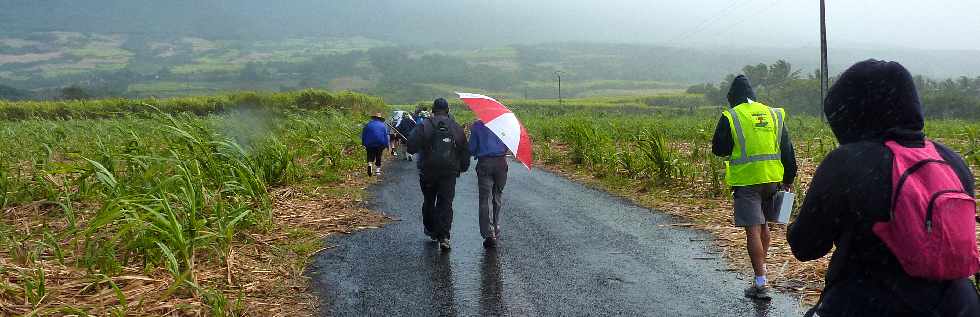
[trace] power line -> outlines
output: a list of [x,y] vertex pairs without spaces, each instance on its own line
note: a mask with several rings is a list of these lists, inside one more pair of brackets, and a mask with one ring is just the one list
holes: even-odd
[[[725,16],[729,16],[732,13],[740,9],[735,7],[740,4],[738,0],[734,0],[727,6],[717,12],[709,18],[705,19],[695,27],[687,32],[680,33],[667,42],[667,46],[671,46],[675,44],[680,40],[687,39],[702,32],[709,28],[707,27],[715,22],[722,21]],[[742,3],[747,5],[754,0],[750,0]]]
[[[722,28],[720,32],[710,39],[714,39],[727,34],[748,20],[748,19],[743,18],[741,19],[736,19],[735,22],[728,24]],[[781,0],[775,0],[768,3],[768,5],[760,10],[753,13],[753,14],[758,15],[762,15],[775,8],[779,6]]]

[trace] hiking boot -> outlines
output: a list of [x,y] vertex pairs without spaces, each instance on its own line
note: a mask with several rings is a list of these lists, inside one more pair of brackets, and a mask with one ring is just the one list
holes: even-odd
[[439,246],[442,250],[446,250],[447,252],[451,248],[449,239],[443,239],[439,240]]
[[770,300],[771,296],[769,293],[769,287],[765,286],[759,286],[753,285],[746,289],[744,293],[746,297],[759,300]]
[[497,244],[497,242],[495,238],[486,238],[483,243],[483,246],[486,248],[495,248]]

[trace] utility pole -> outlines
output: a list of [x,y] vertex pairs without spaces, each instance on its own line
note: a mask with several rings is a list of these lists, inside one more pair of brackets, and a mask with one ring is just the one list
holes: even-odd
[[558,94],[559,104],[560,106],[564,104],[563,103],[561,93],[561,71],[555,71],[556,77],[557,75],[558,87]]
[[821,95],[821,104],[826,96],[829,86],[829,74],[828,63],[827,48],[826,25],[826,21],[825,17],[826,13],[825,6],[825,0],[820,0],[820,24],[821,46],[821,69],[820,73]]

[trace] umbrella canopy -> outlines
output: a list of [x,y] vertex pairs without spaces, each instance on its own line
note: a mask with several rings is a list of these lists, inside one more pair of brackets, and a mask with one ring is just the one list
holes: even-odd
[[393,126],[397,127],[401,124],[401,120],[403,119],[405,114],[409,114],[409,118],[411,115],[408,111],[398,110],[394,110],[396,111],[392,111],[390,122],[391,122]]
[[532,148],[532,143],[524,127],[517,118],[505,105],[490,97],[478,94],[462,93],[457,93],[459,97],[494,134],[501,139],[501,140],[523,165],[530,170],[533,159]]

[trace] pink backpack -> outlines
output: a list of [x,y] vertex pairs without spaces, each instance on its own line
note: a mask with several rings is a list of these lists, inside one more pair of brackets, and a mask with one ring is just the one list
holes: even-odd
[[872,229],[898,259],[905,272],[911,276],[933,280],[951,280],[968,277],[980,271],[980,255],[977,247],[976,224],[976,200],[965,191],[960,179],[949,164],[940,156],[932,142],[927,140],[924,148],[906,148],[891,140],[885,143],[894,155],[892,178],[893,191],[892,198],[891,221],[875,223]]

